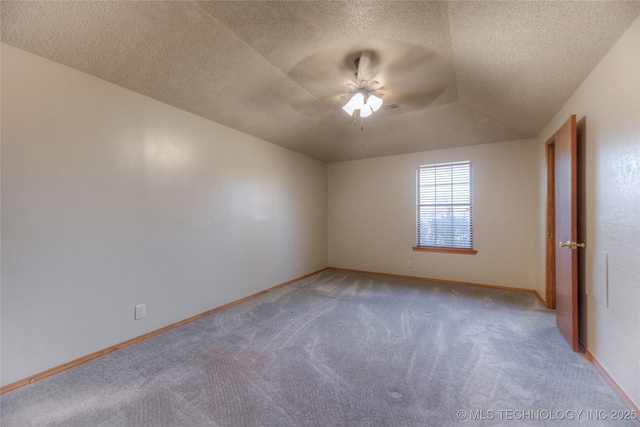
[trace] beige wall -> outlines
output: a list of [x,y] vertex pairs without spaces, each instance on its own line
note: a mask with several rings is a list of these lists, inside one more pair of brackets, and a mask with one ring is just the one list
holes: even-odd
[[[536,288],[534,270],[536,209],[536,188],[535,139],[465,147],[331,164],[329,168],[329,265],[335,267],[529,289]],[[416,242],[416,167],[420,165],[471,159],[473,163],[474,197],[474,245],[478,255],[462,255],[411,251]],[[407,268],[406,261],[411,259],[413,267]]]
[[[9,383],[322,268],[327,267],[326,168],[324,164],[7,45],[2,45],[2,243],[1,370],[3,386]],[[134,305],[146,303],[147,318],[133,321]]]
[[[540,134],[538,140],[538,161],[540,197],[536,273],[538,284],[544,285],[544,258],[545,166],[544,151],[545,143],[570,115],[576,114],[578,121],[584,120],[586,132],[586,184],[585,188],[586,210],[586,288],[590,290],[582,307],[581,339],[590,351],[636,403],[640,403],[640,17],[627,31]],[[594,277],[595,264],[592,259],[597,252],[608,254],[608,301],[599,302],[593,297],[606,291],[606,281]]]

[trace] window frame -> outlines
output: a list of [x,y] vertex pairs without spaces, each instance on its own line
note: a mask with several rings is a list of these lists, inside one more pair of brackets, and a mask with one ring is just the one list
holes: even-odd
[[[416,244],[413,248],[414,251],[433,252],[474,255],[478,253],[474,248],[474,241],[473,224],[474,220],[473,175],[473,165],[472,161],[452,161],[454,162],[436,163],[416,166],[416,233],[415,238]],[[467,163],[469,172],[469,204],[454,204],[460,206],[468,206],[469,212],[469,230],[471,247],[447,246],[444,245],[424,246],[419,245],[420,231],[420,214],[421,208],[426,204],[421,204],[420,195],[420,191],[423,184],[421,185],[421,177],[420,172],[425,169],[433,169],[450,167]],[[435,202],[432,204],[434,207],[440,205],[453,207],[454,203],[447,204]]]

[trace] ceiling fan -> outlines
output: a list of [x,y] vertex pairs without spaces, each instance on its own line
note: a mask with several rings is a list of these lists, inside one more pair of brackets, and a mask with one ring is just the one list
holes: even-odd
[[350,100],[341,108],[354,118],[354,126],[359,116],[362,130],[362,119],[370,116],[381,107],[383,101],[381,91],[383,89],[378,81],[373,80],[369,69],[370,61],[369,53],[365,51],[355,60],[356,71],[354,81],[347,84],[346,93]]
[[304,89],[306,93],[298,93],[287,100],[290,106],[301,114],[316,120],[326,120],[341,119],[345,112],[351,116],[356,126],[364,118],[377,114],[386,118],[418,111],[431,106],[454,102],[458,99],[455,84],[455,74],[445,59],[427,47],[395,40],[366,40],[328,48],[314,53],[297,62],[286,74],[289,78]]

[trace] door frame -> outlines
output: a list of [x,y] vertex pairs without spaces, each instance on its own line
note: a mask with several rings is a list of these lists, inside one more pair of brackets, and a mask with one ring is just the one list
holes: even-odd
[[556,254],[555,219],[555,133],[546,143],[546,167],[547,171],[546,206],[545,245],[545,306],[549,309],[556,309],[556,281],[555,277],[556,273],[555,258]]

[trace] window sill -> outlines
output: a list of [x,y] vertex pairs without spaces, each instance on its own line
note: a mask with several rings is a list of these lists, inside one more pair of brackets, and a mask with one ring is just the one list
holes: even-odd
[[474,255],[477,254],[477,250],[465,248],[442,247],[424,246],[417,246],[413,247],[413,251],[436,252],[445,253]]

